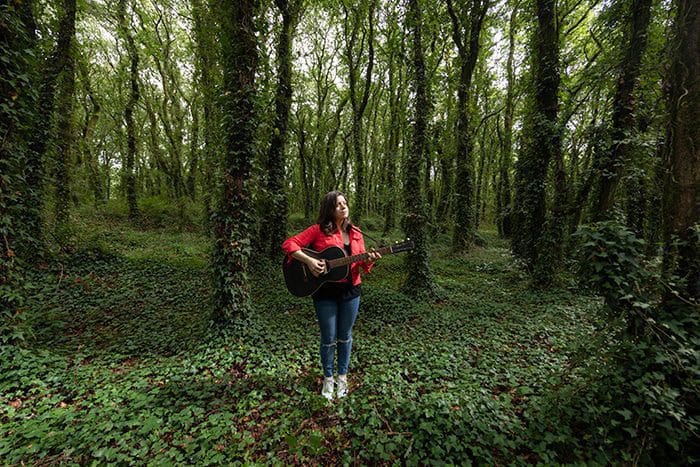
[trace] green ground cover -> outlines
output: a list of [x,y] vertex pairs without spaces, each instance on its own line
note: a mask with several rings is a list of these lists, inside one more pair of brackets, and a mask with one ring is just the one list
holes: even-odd
[[365,279],[360,315],[355,329],[349,398],[328,405],[319,395],[321,376],[317,353],[318,333],[310,301],[291,297],[284,288],[278,265],[255,260],[251,279],[255,313],[222,332],[209,323],[210,279],[206,268],[209,243],[201,234],[160,231],[140,232],[124,226],[107,229],[92,226],[85,242],[63,262],[44,265],[32,275],[33,294],[24,312],[35,333],[22,348],[0,347],[0,464],[108,463],[203,464],[235,463],[288,464],[377,463],[381,464],[583,462],[609,462],[605,452],[586,452],[576,433],[550,416],[560,387],[574,383],[581,368],[596,362],[585,352],[596,333],[598,300],[567,288],[533,292],[504,243],[491,232],[482,232],[488,245],[462,257],[451,254],[445,245],[435,245],[431,261],[444,297],[439,303],[414,303],[398,291],[405,275],[402,256],[385,257]]

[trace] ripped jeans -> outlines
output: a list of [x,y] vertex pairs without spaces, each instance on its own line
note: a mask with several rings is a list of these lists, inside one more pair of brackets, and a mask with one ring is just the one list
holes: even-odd
[[338,375],[347,375],[352,345],[352,329],[358,314],[360,297],[356,297],[349,300],[341,300],[325,299],[313,300],[321,333],[320,353],[324,376],[329,377],[334,376],[334,364],[336,349],[338,354]]

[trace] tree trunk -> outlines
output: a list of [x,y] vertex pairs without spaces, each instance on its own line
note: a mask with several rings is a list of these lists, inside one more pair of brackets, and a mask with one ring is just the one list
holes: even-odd
[[84,106],[84,112],[85,114],[80,143],[80,150],[83,161],[87,167],[90,187],[94,197],[94,205],[96,208],[106,201],[104,189],[104,183],[102,179],[98,154],[92,152],[93,138],[93,134],[101,112],[101,107],[93,92],[92,88],[87,64],[84,59],[78,60],[78,70],[80,75],[80,79],[84,86],[87,97]]
[[488,126],[484,124],[479,144],[480,152],[477,168],[475,196],[475,205],[477,209],[475,212],[475,223],[474,221],[475,230],[479,228],[483,219],[482,206],[485,206],[486,190],[485,184],[487,184],[485,175],[486,167],[488,160],[488,156],[486,148],[487,130]]
[[594,204],[593,212],[594,220],[598,221],[610,217],[610,211],[614,203],[616,190],[620,177],[629,158],[629,152],[633,145],[629,142],[635,127],[634,116],[635,101],[634,94],[641,70],[641,62],[648,40],[648,28],[650,20],[652,0],[633,0],[631,9],[630,30],[626,46],[625,55],[621,64],[621,70],[613,103],[611,137],[612,135],[612,147],[607,151],[603,152],[603,160],[599,165],[599,180],[597,194]]
[[460,69],[457,112],[458,113],[456,163],[455,222],[452,246],[454,251],[459,252],[467,251],[473,243],[475,234],[475,209],[473,197],[474,186],[473,147],[473,139],[471,135],[469,105],[471,93],[471,83],[480,47],[480,36],[485,16],[490,4],[490,0],[472,0],[471,5],[468,25],[462,25],[462,21],[452,6],[452,0],[447,0],[448,11],[452,20],[453,30],[453,38],[458,50]]
[[22,77],[29,77],[29,82],[34,83],[36,64],[28,50],[37,52],[33,5],[31,1],[15,2],[16,10],[7,15],[4,7],[0,14],[0,47],[6,60],[0,70],[0,124],[0,167],[2,171],[0,178],[0,344],[14,344],[24,340],[16,328],[15,320],[26,297],[25,277],[21,262],[17,260],[32,250],[34,236],[38,235],[25,220],[34,216],[27,211],[37,208],[29,203],[39,198],[33,191],[39,188],[27,184],[27,165],[32,155],[29,150],[30,134],[37,130],[32,126],[34,114],[37,110],[37,89],[35,84],[28,86]]
[[221,37],[224,78],[222,103],[226,154],[223,166],[223,191],[215,221],[215,248],[213,265],[215,280],[215,301],[214,320],[220,323],[227,323],[239,316],[247,314],[250,309],[249,289],[246,277],[251,251],[252,206],[249,182],[251,168],[254,157],[256,118],[254,110],[254,103],[256,98],[255,75],[258,62],[255,17],[257,0],[240,0],[236,2],[221,2],[219,6],[221,22]]
[[124,112],[127,136],[127,150],[124,162],[122,179],[124,184],[129,214],[129,218],[133,220],[139,217],[137,202],[135,169],[136,149],[136,131],[133,113],[140,97],[138,77],[139,55],[131,31],[131,21],[126,16],[126,0],[119,0],[117,13],[122,36],[126,44],[129,62],[129,74],[130,94]]
[[551,279],[551,272],[547,254],[551,249],[550,238],[541,238],[545,236],[546,210],[546,184],[548,169],[551,162],[560,158],[561,146],[558,121],[559,59],[559,39],[556,25],[555,0],[536,0],[537,22],[533,37],[533,78],[534,100],[532,109],[526,116],[525,129],[525,149],[516,167],[516,199],[517,229],[513,244],[514,252],[525,260],[532,271],[535,282],[544,285]]
[[396,187],[396,175],[400,161],[399,150],[401,137],[402,119],[401,105],[403,92],[403,63],[401,59],[404,41],[402,32],[397,30],[392,42],[389,46],[391,48],[389,60],[389,132],[385,154],[385,176],[386,183],[384,187],[383,206],[384,222],[383,235],[387,237],[396,225],[396,207],[398,199]]
[[289,115],[292,99],[292,45],[295,27],[298,20],[300,5],[299,0],[279,0],[274,1],[282,16],[282,25],[277,46],[277,76],[278,80],[275,98],[275,119],[268,153],[266,181],[267,188],[263,212],[263,221],[260,226],[259,237],[263,251],[273,260],[283,254],[280,247],[287,234],[287,217],[288,213],[287,196],[285,188],[285,152]]
[[[352,20],[352,26],[350,26],[350,15],[347,6],[343,1],[343,7],[345,15],[346,60],[348,64],[349,78],[349,91],[352,110],[352,124],[351,128],[352,146],[355,161],[354,168],[356,183],[353,210],[353,220],[359,223],[364,215],[365,207],[365,164],[362,140],[362,121],[369,97],[374,63],[374,0],[369,0],[367,45],[368,49],[368,60],[364,82],[364,91],[358,96],[358,84],[359,64],[361,55],[355,56],[355,48],[357,41],[357,37],[360,33],[362,19],[360,11],[356,11]],[[359,44],[360,50],[364,48],[365,35],[363,30]]]
[[200,130],[199,119],[199,110],[196,104],[199,99],[192,99],[191,116],[192,118],[190,136],[190,155],[189,168],[187,174],[186,187],[188,195],[192,201],[196,201],[196,185],[197,175],[199,171],[200,154],[199,147]]
[[302,185],[303,204],[304,214],[304,219],[311,219],[313,210],[311,178],[311,162],[308,157],[306,140],[307,136],[306,123],[306,113],[300,110],[297,114],[297,129],[296,127],[299,159],[300,165],[300,178]]
[[445,142],[449,140],[453,129],[453,123],[450,117],[453,113],[454,105],[453,93],[449,92],[447,99],[446,110],[446,119],[441,125],[440,134],[436,137],[440,142],[437,147],[437,151],[439,159],[441,184],[440,197],[437,207],[436,214],[436,231],[442,231],[447,230],[449,225],[449,220],[452,216],[451,210],[452,204],[451,202],[454,198],[454,156],[452,152],[445,150]]
[[403,225],[406,236],[414,241],[415,247],[407,256],[407,267],[408,275],[403,288],[404,292],[410,295],[420,297],[434,297],[437,293],[429,262],[429,248],[427,236],[427,211],[421,190],[420,172],[427,155],[427,125],[431,105],[429,101],[421,34],[421,8],[417,0],[409,0],[407,21],[413,37],[413,54],[414,90],[415,94],[414,107],[413,143],[408,155],[405,168],[404,199],[406,210]]
[[28,250],[29,254],[34,256],[43,250],[43,239],[42,210],[44,203],[44,159],[47,147],[50,141],[50,123],[54,110],[57,81],[60,73],[65,69],[70,57],[70,44],[75,35],[75,0],[64,0],[64,10],[59,27],[57,42],[53,52],[46,62],[45,71],[40,89],[34,124],[34,130],[29,147],[30,151],[27,163],[27,185],[34,188],[28,192],[30,199],[27,204],[32,207],[25,212],[24,221],[34,233],[35,244],[38,248]]
[[515,97],[514,93],[515,83],[514,61],[515,45],[516,19],[520,4],[520,0],[516,0],[511,12],[509,24],[509,46],[506,67],[507,84],[501,153],[501,160],[499,166],[499,173],[497,194],[499,209],[496,215],[499,235],[504,238],[509,238],[512,234],[512,205],[511,182],[512,148],[513,121],[515,106]]
[[64,4],[64,14],[69,36],[68,41],[63,44],[68,50],[60,52],[66,56],[65,65],[59,76],[56,99],[58,110],[56,122],[56,152],[55,181],[56,185],[55,198],[55,209],[56,231],[59,241],[65,240],[65,231],[68,222],[70,202],[70,169],[74,142],[72,121],[73,107],[73,98],[75,86],[75,63],[73,46],[75,35],[76,0],[67,0]]
[[203,127],[202,180],[202,194],[206,223],[210,229],[214,201],[211,196],[215,193],[217,157],[221,151],[217,132],[218,120],[216,93],[217,73],[215,55],[216,57],[216,47],[215,38],[211,31],[214,27],[211,10],[203,5],[202,0],[192,0],[192,10],[196,47],[195,51],[197,62],[198,78],[203,98]]
[[700,128],[700,33],[700,4],[693,0],[677,0],[676,39],[673,60],[669,78],[669,99],[670,115],[666,163],[667,176],[664,197],[666,254],[664,259],[666,270],[674,271],[681,298],[669,292],[664,301],[665,307],[671,315],[686,318],[688,313],[697,313],[697,304],[700,300],[700,206],[698,198],[700,187]]

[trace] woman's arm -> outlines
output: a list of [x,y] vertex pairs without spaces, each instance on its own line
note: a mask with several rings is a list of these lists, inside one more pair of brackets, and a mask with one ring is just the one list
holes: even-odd
[[305,263],[309,268],[314,275],[317,276],[324,272],[326,267],[326,264],[324,260],[314,258],[308,255],[301,250],[298,250],[292,253],[291,252],[291,257]]
[[300,233],[289,238],[282,244],[282,248],[289,256],[306,264],[313,274],[317,276],[324,272],[325,268],[325,261],[316,259],[303,252],[302,248],[312,244],[321,231],[317,223],[306,229]]

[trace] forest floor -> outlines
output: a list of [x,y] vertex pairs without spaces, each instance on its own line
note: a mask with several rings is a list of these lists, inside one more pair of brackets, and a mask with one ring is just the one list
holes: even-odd
[[254,308],[250,315],[222,332],[210,324],[210,277],[207,268],[209,240],[201,234],[158,230],[140,231],[121,224],[94,223],[85,226],[82,241],[64,261],[43,265],[31,276],[31,296],[24,315],[34,331],[21,349],[0,346],[0,464],[111,463],[198,464],[242,463],[313,464],[424,464],[434,462],[487,464],[582,461],[589,457],[563,438],[557,451],[561,427],[548,426],[539,415],[543,406],[557,403],[556,389],[574,380],[596,328],[595,317],[601,301],[568,286],[533,292],[526,275],[511,256],[507,244],[491,232],[481,232],[488,244],[463,256],[451,254],[445,241],[434,246],[430,260],[444,299],[436,303],[415,303],[399,292],[405,276],[403,255],[386,256],[364,280],[360,314],[353,333],[354,343],[350,374],[350,396],[329,404],[319,394],[321,382],[317,327],[310,300],[291,297],[284,288],[279,267],[255,260],[251,279]]

